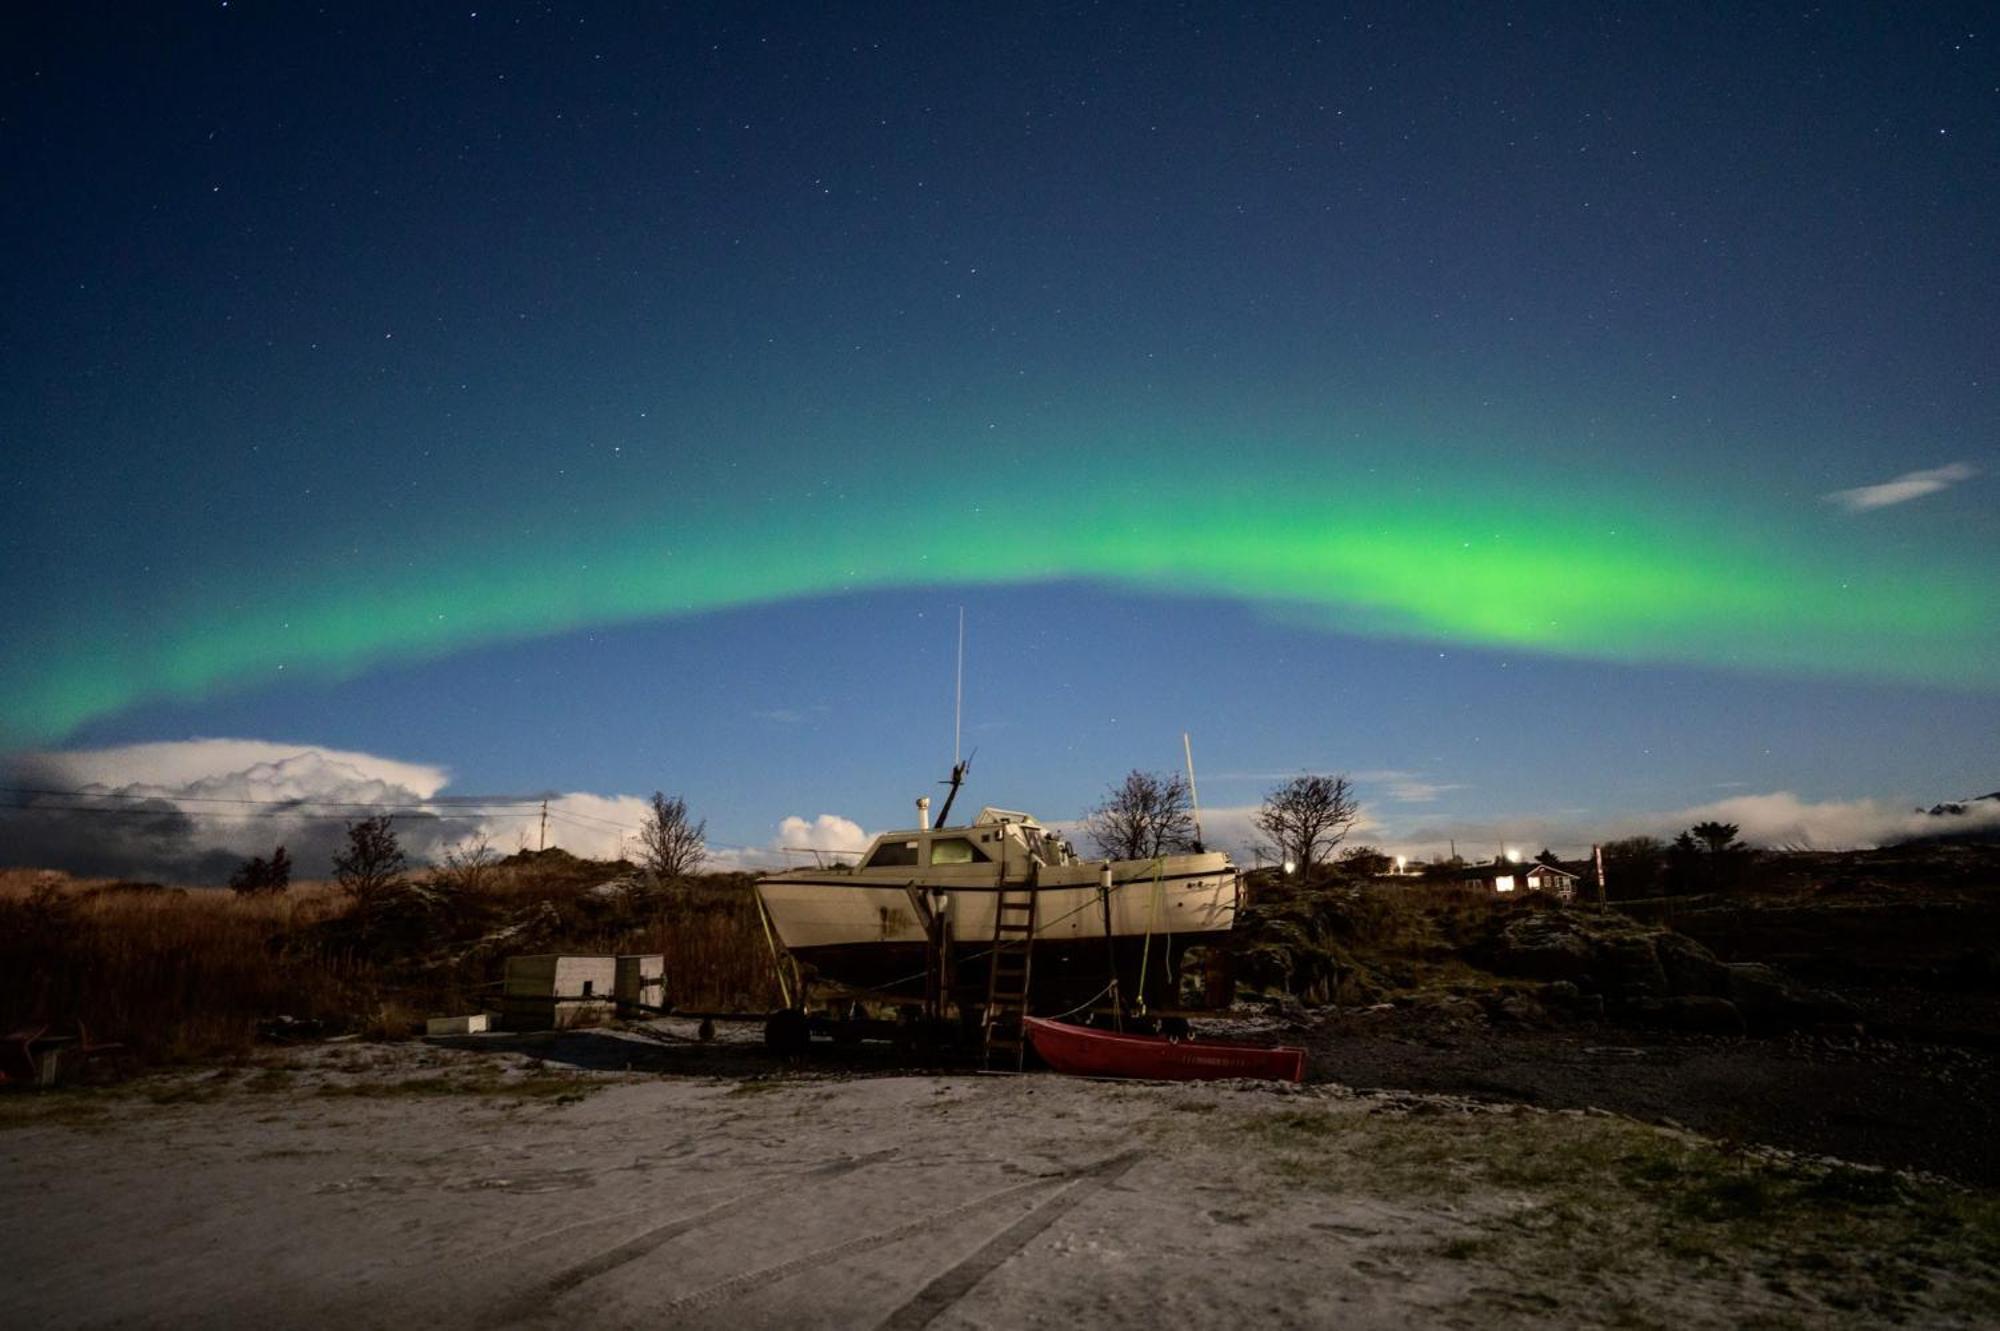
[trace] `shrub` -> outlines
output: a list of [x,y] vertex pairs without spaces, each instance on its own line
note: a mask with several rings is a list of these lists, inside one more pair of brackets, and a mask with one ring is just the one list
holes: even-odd
[[291,863],[284,845],[279,845],[268,861],[261,857],[254,857],[241,866],[231,877],[229,887],[240,894],[251,895],[272,892],[284,892],[290,885]]

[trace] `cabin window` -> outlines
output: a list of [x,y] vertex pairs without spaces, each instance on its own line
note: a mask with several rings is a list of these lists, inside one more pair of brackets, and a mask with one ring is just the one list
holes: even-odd
[[918,842],[914,840],[907,841],[885,842],[878,845],[867,861],[867,867],[894,866],[914,866],[918,864]]
[[1512,892],[1515,888],[1515,882],[1512,875],[1502,875],[1495,878],[1495,890],[1499,892]]
[[989,857],[968,839],[956,837],[935,839],[931,843],[930,863],[934,865],[965,864],[989,861]]

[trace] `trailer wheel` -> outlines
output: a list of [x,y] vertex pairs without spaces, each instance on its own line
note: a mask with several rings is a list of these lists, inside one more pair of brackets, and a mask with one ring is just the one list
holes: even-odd
[[765,1046],[772,1052],[789,1057],[800,1055],[806,1051],[810,1042],[810,1028],[807,1016],[802,1011],[787,1008],[772,1012],[767,1018],[764,1031]]

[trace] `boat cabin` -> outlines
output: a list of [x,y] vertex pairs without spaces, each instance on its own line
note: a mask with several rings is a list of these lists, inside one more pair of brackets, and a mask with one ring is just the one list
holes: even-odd
[[1077,855],[1070,843],[1026,813],[985,807],[969,825],[891,831],[878,836],[856,867],[860,870],[906,867],[920,869],[945,866],[998,864],[1011,876],[1026,872],[1033,864],[1064,865],[1077,862]]

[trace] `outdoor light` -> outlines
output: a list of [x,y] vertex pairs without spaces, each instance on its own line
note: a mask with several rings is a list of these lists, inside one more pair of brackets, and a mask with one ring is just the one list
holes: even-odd
[[1291,875],[1295,870],[1295,863],[1289,859],[1284,862],[1283,870],[1286,875]]

